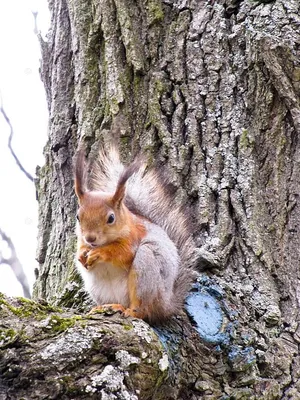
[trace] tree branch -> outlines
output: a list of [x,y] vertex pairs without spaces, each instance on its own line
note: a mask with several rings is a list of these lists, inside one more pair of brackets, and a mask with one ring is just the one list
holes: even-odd
[[12,147],[12,140],[14,133],[14,131],[11,123],[9,118],[6,113],[3,107],[3,104],[2,97],[0,97],[1,102],[0,107],[0,111],[2,114],[4,118],[10,129],[10,133],[8,141],[8,146],[12,155],[16,162],[18,166],[21,170],[32,183],[34,180],[33,176],[25,170],[25,169],[18,158]]
[[25,297],[30,298],[31,298],[29,286],[27,278],[25,274],[21,263],[18,258],[14,245],[10,237],[6,235],[6,234],[0,227],[0,237],[8,246],[10,250],[11,254],[9,258],[3,257],[3,255],[0,248],[0,264],[6,264],[10,266],[20,284],[21,284],[23,291]]
[[37,35],[38,35],[39,31],[38,29],[37,20],[38,12],[36,11],[32,11],[32,13],[34,20],[34,34]]

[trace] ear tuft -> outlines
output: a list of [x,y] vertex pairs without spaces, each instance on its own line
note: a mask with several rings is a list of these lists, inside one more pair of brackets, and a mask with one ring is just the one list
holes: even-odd
[[79,200],[81,199],[86,191],[85,185],[86,181],[86,169],[85,154],[85,150],[81,146],[75,156],[74,169],[74,174],[75,192]]
[[139,161],[135,161],[126,168],[121,174],[118,181],[117,187],[112,199],[114,206],[119,207],[120,207],[121,203],[124,198],[125,194],[127,180],[135,173],[138,172],[141,167],[141,162]]

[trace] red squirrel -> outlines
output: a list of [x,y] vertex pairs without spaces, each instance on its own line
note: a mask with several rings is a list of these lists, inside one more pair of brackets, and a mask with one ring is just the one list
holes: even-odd
[[193,279],[193,257],[195,246],[188,228],[187,217],[180,207],[175,205],[164,184],[157,169],[147,169],[146,164],[139,159],[126,167],[122,164],[116,147],[112,146],[108,149],[101,149],[98,159],[93,163],[89,173],[83,150],[79,150],[75,159],[75,191],[79,204],[77,216],[77,225],[78,247],[77,251],[78,267],[87,290],[97,305],[96,309],[110,308],[121,312],[125,315],[143,319],[151,323],[162,322],[180,312]]

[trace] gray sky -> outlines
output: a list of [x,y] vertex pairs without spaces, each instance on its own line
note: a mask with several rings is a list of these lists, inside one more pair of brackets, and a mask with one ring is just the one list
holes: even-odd
[[[43,165],[42,151],[47,139],[47,109],[44,88],[39,76],[40,52],[38,40],[34,33],[34,19],[31,11],[38,11],[38,27],[45,36],[49,23],[49,16],[46,0],[31,1],[19,0],[10,1],[0,0],[0,89],[5,110],[9,117],[14,129],[13,147],[23,165],[34,176],[36,165]],[[0,226],[12,239],[31,285],[34,280],[34,269],[37,265],[35,259],[37,227],[37,205],[35,197],[35,189],[33,185],[18,168],[7,147],[9,129],[1,114],[0,119]],[[9,267],[0,265],[0,291],[12,295],[22,295],[22,291]]]

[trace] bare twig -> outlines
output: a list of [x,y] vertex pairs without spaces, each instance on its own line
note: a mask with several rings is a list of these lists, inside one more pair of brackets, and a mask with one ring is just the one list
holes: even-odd
[[18,166],[21,170],[26,176],[29,180],[33,182],[34,180],[33,176],[25,170],[25,169],[19,160],[12,147],[12,140],[14,133],[12,125],[9,118],[6,113],[3,107],[2,97],[0,97],[1,102],[0,105],[0,111],[2,114],[4,118],[10,129],[10,133],[8,141],[8,146],[12,155],[14,158]]
[[5,241],[10,251],[10,257],[7,258],[2,255],[1,248],[0,249],[0,264],[6,264],[10,266],[20,284],[21,284],[23,291],[25,297],[30,298],[31,298],[29,286],[26,275],[25,274],[22,266],[18,258],[14,245],[12,241],[0,227],[0,236],[3,242],[4,241]]
[[38,31],[37,20],[38,12],[36,11],[32,11],[32,14],[34,18],[34,34],[37,35],[38,35]]

